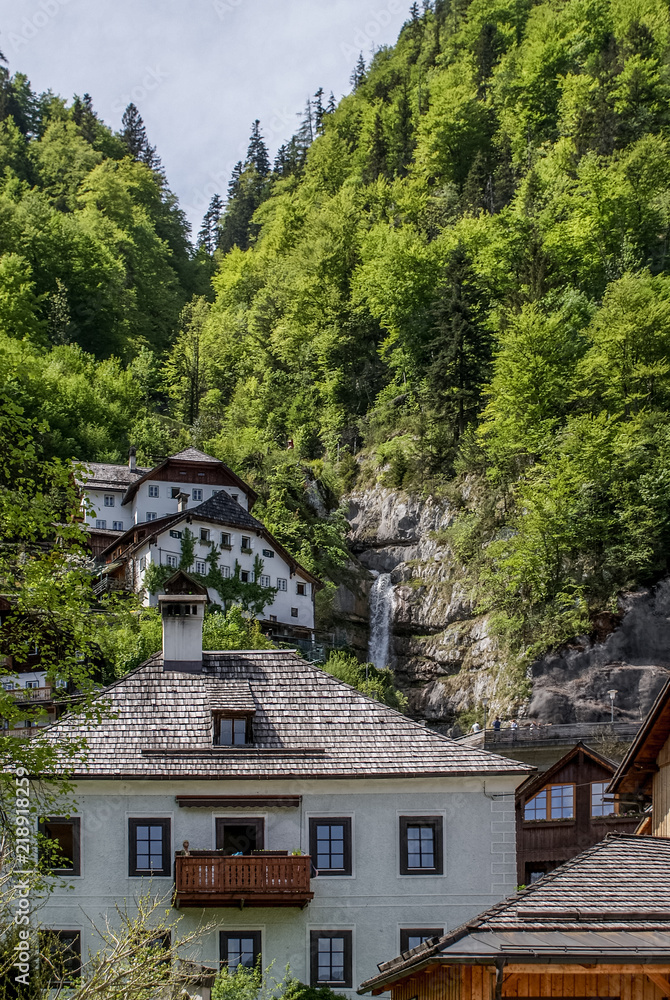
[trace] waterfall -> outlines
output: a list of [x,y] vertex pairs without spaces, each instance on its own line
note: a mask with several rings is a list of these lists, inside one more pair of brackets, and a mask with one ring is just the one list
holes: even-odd
[[369,623],[370,627],[369,636],[368,657],[370,662],[376,667],[381,669],[389,665],[391,616],[393,607],[393,600],[394,590],[389,573],[379,573],[372,586],[369,597]]

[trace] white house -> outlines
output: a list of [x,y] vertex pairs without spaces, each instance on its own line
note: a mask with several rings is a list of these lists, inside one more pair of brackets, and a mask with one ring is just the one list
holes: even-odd
[[158,519],[177,512],[180,493],[186,495],[194,505],[208,499],[222,489],[246,510],[250,510],[256,498],[255,492],[221,461],[194,448],[188,448],[164,460],[152,469],[136,467],[134,449],[131,448],[128,466],[100,463],[83,463],[90,472],[78,481],[86,501],[85,522],[89,529],[110,532],[122,532],[139,523]]
[[73,815],[48,817],[44,830],[61,843],[70,887],[53,893],[39,913],[44,926],[67,940],[75,953],[98,947],[90,926],[149,888],[171,895],[183,916],[183,931],[214,921],[215,929],[206,932],[196,959],[206,966],[273,961],[278,972],[288,965],[301,981],[328,985],[349,995],[388,956],[455,927],[510,893],[515,885],[514,790],[528,774],[529,766],[452,742],[347,686],[289,651],[202,652],[203,596],[162,596],[163,651],[105,691],[110,711],[97,725],[66,716],[37,738],[57,742],[84,734],[89,742],[86,757],[74,770]]
[[[175,514],[139,524],[115,539],[100,555],[108,561],[103,574],[122,583],[124,587],[143,593],[146,605],[156,605],[158,597],[145,589],[145,578],[150,566],[165,567],[175,570],[179,567],[187,531],[193,538],[194,559],[187,570],[206,577],[213,558],[224,580],[238,575],[242,584],[255,583],[274,590],[274,597],[258,615],[268,631],[310,636],[314,628],[314,596],[320,582],[296,562],[264,526],[222,489],[193,508],[189,509],[187,496],[181,500],[182,510]],[[214,587],[209,587],[210,600],[219,604],[222,598]]]

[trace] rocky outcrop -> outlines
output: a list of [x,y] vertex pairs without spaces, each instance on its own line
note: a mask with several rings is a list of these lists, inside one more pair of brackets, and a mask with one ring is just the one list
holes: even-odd
[[670,672],[670,581],[621,596],[618,613],[600,616],[591,638],[585,637],[535,662],[529,670],[532,687],[530,702],[511,702],[509,672],[497,642],[489,633],[486,618],[476,615],[462,567],[457,563],[443,535],[453,516],[447,503],[378,487],[372,490],[352,493],[348,498],[349,542],[353,558],[353,583],[349,588],[339,587],[336,610],[342,634],[363,657],[368,653],[368,594],[377,573],[390,573],[393,586],[390,659],[399,687],[407,694],[412,715],[444,728],[488,698],[491,711],[512,711],[546,722],[607,721],[610,709],[608,690],[616,689],[615,705],[617,719],[637,722],[647,711]]

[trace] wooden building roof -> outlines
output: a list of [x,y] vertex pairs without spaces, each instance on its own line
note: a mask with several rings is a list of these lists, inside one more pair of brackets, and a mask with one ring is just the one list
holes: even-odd
[[581,742],[578,743],[546,770],[530,776],[516,791],[517,801],[530,798],[547,785],[570,763],[582,755],[603,768],[612,776],[616,769],[616,764]]
[[670,961],[670,839],[612,835],[522,890],[438,939],[431,939],[415,949],[379,966],[380,974],[362,984],[359,992],[382,992],[406,977],[440,964],[478,963],[491,965],[502,960],[531,963],[611,961],[640,963],[648,959]]
[[670,679],[656,699],[628,752],[618,768],[608,788],[610,793],[649,793],[653,775],[658,770],[656,762],[660,752],[670,736]]
[[[188,673],[166,668],[159,653],[101,694],[110,709],[98,723],[67,716],[37,738],[61,744],[84,737],[87,742],[86,760],[78,764],[74,777],[243,779],[254,778],[337,778],[526,775],[530,767],[480,750],[463,747],[361,693],[289,651],[203,652],[202,673]],[[238,709],[242,701],[254,710],[253,744],[237,747],[212,746],[213,714]]]
[[185,465],[207,467],[211,470],[217,470],[222,474],[216,479],[224,485],[232,485],[240,489],[248,498],[250,508],[257,498],[256,492],[224,463],[218,459],[194,448],[188,448],[165,459],[152,469],[147,470],[131,483],[122,501],[122,505],[131,502],[140,485],[146,480],[156,478],[169,481],[169,474],[172,466],[179,472]]

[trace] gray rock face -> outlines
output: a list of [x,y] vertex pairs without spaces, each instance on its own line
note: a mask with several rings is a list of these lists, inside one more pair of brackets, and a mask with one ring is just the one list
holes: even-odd
[[535,662],[529,671],[533,689],[530,704],[510,704],[508,682],[498,643],[488,632],[486,617],[476,616],[462,570],[441,533],[453,520],[448,504],[379,487],[349,495],[350,545],[357,584],[350,589],[339,587],[336,608],[342,632],[361,655],[367,656],[369,590],[377,573],[390,573],[394,587],[390,657],[399,685],[408,696],[411,715],[441,726],[451,725],[457,715],[481,705],[483,698],[489,698],[489,711],[522,714],[546,722],[607,721],[611,709],[607,690],[616,689],[615,717],[623,721],[638,721],[647,711],[670,672],[670,579],[660,583],[653,591],[641,590],[621,596],[618,616],[610,616],[612,632],[600,643],[584,638]]

